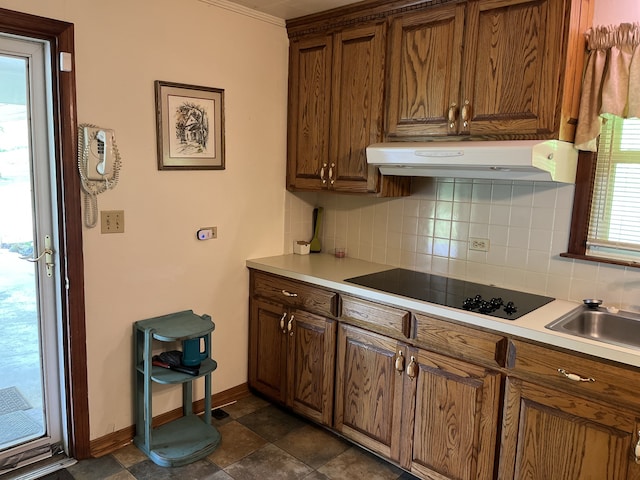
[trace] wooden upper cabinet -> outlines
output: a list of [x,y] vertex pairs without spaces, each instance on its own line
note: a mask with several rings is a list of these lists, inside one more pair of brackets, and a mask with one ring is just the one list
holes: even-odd
[[377,167],[369,167],[366,158],[366,146],[382,141],[382,129],[385,35],[383,23],[344,31],[336,34],[334,40],[333,73],[329,170],[329,188],[337,191],[358,192],[376,192],[379,174]]
[[471,0],[456,4],[433,7],[420,13],[407,13],[393,18],[391,23],[386,137],[404,137],[465,136],[476,138],[554,138],[573,141],[584,53],[584,34],[592,13],[591,0],[494,0],[488,1]]
[[459,96],[465,4],[451,4],[417,13],[406,14],[396,17],[391,21],[389,70],[387,120],[386,132],[388,136],[441,136],[457,132],[457,120],[449,121],[449,111],[456,116],[459,109]]
[[[461,133],[476,135],[514,134],[553,135],[556,125],[556,106],[562,92],[559,88],[564,68],[565,37],[564,2],[553,0],[534,0],[520,1],[508,0],[485,2],[469,1],[467,8],[467,26],[461,102]],[[466,125],[463,117],[466,106],[468,118]]]
[[382,177],[377,168],[368,166],[366,159],[366,146],[383,140],[383,99],[386,40],[386,23],[379,22],[362,26],[346,28],[331,35],[321,35],[291,40],[290,63],[287,188],[291,190],[322,191],[375,194],[379,196],[401,196],[410,194],[410,179],[403,177]]
[[326,176],[328,171],[329,129],[332,47],[332,37],[328,35],[306,38],[291,42],[290,50],[288,136],[287,186],[302,189],[316,189],[326,187]]

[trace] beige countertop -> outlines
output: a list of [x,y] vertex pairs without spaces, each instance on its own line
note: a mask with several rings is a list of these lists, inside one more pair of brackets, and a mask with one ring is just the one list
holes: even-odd
[[626,364],[640,367],[640,350],[613,345],[552,331],[545,328],[547,324],[580,306],[577,302],[555,300],[516,320],[506,320],[477,313],[452,308],[379,291],[345,282],[345,279],[391,269],[398,267],[349,258],[336,258],[332,255],[324,254],[297,255],[290,254],[277,256],[247,260],[246,267],[318,285],[333,290],[354,295],[374,301],[392,304],[408,309],[465,323],[575,351]]

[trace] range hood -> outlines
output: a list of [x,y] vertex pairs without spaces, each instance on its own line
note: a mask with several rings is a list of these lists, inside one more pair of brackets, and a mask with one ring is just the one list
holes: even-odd
[[575,183],[578,153],[573,144],[556,140],[515,140],[511,141],[425,142],[399,142],[372,144],[366,148],[367,164],[379,166],[380,172],[385,175],[472,178],[562,182],[560,183]]

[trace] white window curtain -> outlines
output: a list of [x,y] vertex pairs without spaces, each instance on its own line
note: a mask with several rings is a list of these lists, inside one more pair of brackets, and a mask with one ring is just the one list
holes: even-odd
[[625,118],[640,118],[640,49],[636,47],[640,44],[640,23],[624,23],[617,26],[600,26],[589,29],[586,34],[588,57],[584,75],[579,115],[575,139],[576,148],[587,151],[597,152],[597,141],[605,115],[609,114]]

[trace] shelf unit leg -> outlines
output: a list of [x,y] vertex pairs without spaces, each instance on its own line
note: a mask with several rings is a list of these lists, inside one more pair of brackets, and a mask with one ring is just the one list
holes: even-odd
[[183,416],[187,416],[192,414],[193,396],[193,387],[194,381],[190,381],[183,384]]
[[153,329],[146,329],[144,336],[144,411],[145,424],[144,427],[144,443],[147,451],[151,451],[152,410],[152,384],[151,380],[152,368],[152,363],[151,359],[152,355],[152,349]]
[[[205,383],[205,400],[204,421],[207,425],[211,425],[212,417],[212,406],[211,402],[212,392],[211,374],[207,374],[204,381]],[[211,342],[211,334],[207,334],[205,341],[207,342],[207,351],[212,355]]]

